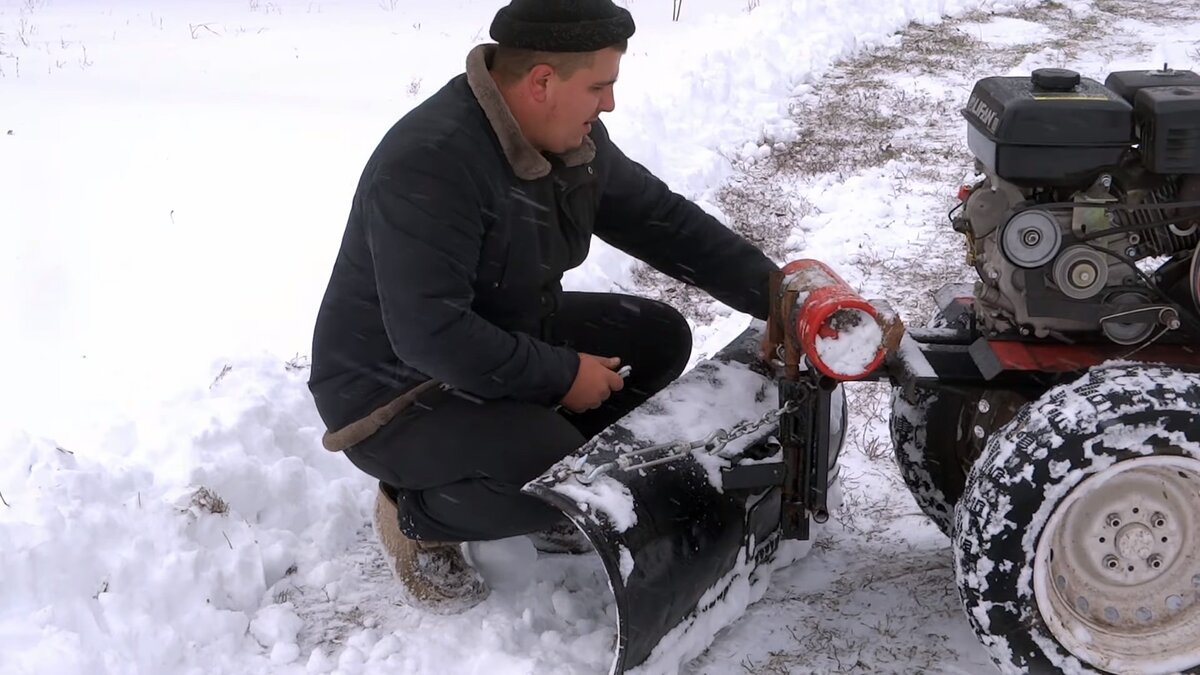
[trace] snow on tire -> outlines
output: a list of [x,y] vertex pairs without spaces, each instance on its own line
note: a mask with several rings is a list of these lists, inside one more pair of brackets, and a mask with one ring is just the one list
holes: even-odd
[[1072,383],[1056,387],[1026,406],[991,439],[970,473],[966,489],[956,509],[955,565],[960,595],[971,624],[1001,670],[1008,673],[1065,672],[1200,673],[1200,374],[1161,366],[1112,363],[1092,370]]
[[[889,425],[895,460],[902,477],[918,505],[942,533],[951,536],[953,527],[955,497],[948,496],[951,490],[942,462],[947,454],[942,446],[953,442],[953,431],[957,429],[957,416],[964,398],[947,391],[921,387],[893,387]],[[930,419],[942,419],[944,423],[933,428],[931,437]]]
[[[901,476],[918,505],[943,534],[952,535],[954,516],[953,511],[965,478],[961,469],[955,470],[952,463],[956,455],[958,421],[966,396],[956,391],[911,385],[893,386],[890,404],[889,428],[895,460]],[[948,328],[954,325],[939,311],[927,323],[928,328]],[[932,419],[940,422],[931,427],[928,421]]]

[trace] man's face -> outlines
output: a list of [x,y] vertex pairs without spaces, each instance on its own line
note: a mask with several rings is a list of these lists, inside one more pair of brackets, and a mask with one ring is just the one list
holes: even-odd
[[596,52],[592,65],[575,71],[569,79],[559,79],[556,75],[550,77],[546,87],[545,113],[540,142],[544,150],[556,153],[562,153],[580,146],[591,129],[591,123],[599,118],[600,113],[613,111],[615,105],[613,88],[618,76],[621,52],[611,48]]

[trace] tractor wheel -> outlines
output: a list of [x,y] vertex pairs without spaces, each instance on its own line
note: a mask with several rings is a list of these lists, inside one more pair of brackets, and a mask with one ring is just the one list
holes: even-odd
[[[918,505],[943,534],[951,536],[953,528],[953,510],[965,483],[967,472],[979,451],[964,432],[974,425],[968,425],[983,393],[977,389],[939,387],[935,388],[909,383],[893,387],[890,405],[889,427],[895,461],[902,477]],[[944,313],[938,312],[928,321],[927,328],[965,328],[966,314],[960,312],[955,320],[948,319]]]
[[[893,387],[889,424],[894,456],[901,475],[918,505],[943,534],[951,536],[953,527],[953,510],[965,482],[966,472],[957,459],[959,417],[967,398],[963,393],[948,389],[937,389],[912,385]],[[929,424],[929,420],[940,420],[938,424]]]
[[992,437],[972,470],[957,509],[954,542],[957,584],[969,621],[1001,670],[1010,673],[1200,673],[1200,374],[1163,366],[1120,364],[1094,368],[1077,381],[1055,387],[1027,406]]

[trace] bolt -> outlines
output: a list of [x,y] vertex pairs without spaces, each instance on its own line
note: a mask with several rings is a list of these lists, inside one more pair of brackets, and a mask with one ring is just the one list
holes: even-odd
[[1141,240],[1141,236],[1136,233],[1132,233],[1128,238],[1129,242],[1134,245],[1139,244]]
[[1022,240],[1025,245],[1031,247],[1035,247],[1040,243],[1042,236],[1040,232],[1031,228],[1022,232]]
[[1116,569],[1120,566],[1120,562],[1118,558],[1114,555],[1106,555],[1103,561],[1104,566],[1110,569]]
[[1153,526],[1157,528],[1161,528],[1166,526],[1166,519],[1165,515],[1160,512],[1156,512],[1156,513],[1152,515],[1151,520]]
[[978,403],[978,411],[981,413],[988,413],[990,410],[990,405],[987,400],[981,399]]
[[1070,272],[1070,281],[1076,288],[1085,289],[1094,284],[1098,277],[1098,272],[1094,265],[1087,262],[1083,262],[1073,267]]
[[1100,178],[1100,184],[1105,188],[1111,187],[1112,181],[1112,177],[1109,175],[1102,175]]
[[1162,558],[1159,554],[1150,555],[1147,561],[1152,569],[1160,569],[1164,563]]
[[1178,313],[1174,310],[1170,308],[1163,308],[1159,313],[1159,317],[1158,318],[1161,324],[1167,327],[1171,330],[1177,330],[1181,324]]
[[1107,516],[1106,521],[1109,527],[1119,527],[1121,523],[1119,516],[1115,513],[1112,513]]
[[979,439],[983,439],[985,436],[985,431],[982,426],[976,425],[973,430],[974,435]]
[[1030,329],[1026,327],[1022,327],[1020,330],[1020,334],[1023,336],[1027,336],[1031,333]]
[[1125,256],[1132,258],[1138,258],[1138,249],[1134,246],[1129,246],[1125,251]]

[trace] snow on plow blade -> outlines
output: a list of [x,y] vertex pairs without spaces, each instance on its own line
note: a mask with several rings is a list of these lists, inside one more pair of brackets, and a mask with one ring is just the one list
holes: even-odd
[[[525,491],[561,510],[585,533],[602,559],[617,609],[617,644],[611,672],[672,672],[705,649],[717,633],[760,597],[773,568],[792,560],[780,552],[786,466],[779,441],[782,393],[759,356],[762,333],[752,327],[713,357],[700,363],[647,402],[525,487]],[[817,454],[827,469],[835,464],[844,434],[845,410],[841,387],[825,390],[821,412],[831,422],[819,437],[826,443],[826,450]],[[819,470],[821,506],[835,471]]]

